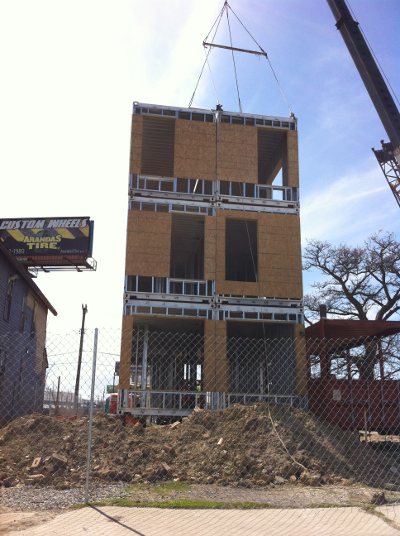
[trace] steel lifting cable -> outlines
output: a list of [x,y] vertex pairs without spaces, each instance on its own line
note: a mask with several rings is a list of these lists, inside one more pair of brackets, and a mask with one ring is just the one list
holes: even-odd
[[[215,26],[216,26],[216,28],[211,42],[213,42],[215,38],[217,32],[224,12],[226,8],[226,4],[224,4],[224,5],[216,19],[211,29],[207,35],[205,39],[206,40],[212,31]],[[190,108],[192,104],[202,75],[205,67],[206,63],[208,63],[208,55],[209,55],[211,51],[211,46],[210,48],[206,54],[206,58],[204,62],[198,79],[192,96],[189,103],[188,108]],[[216,92],[215,86],[213,81],[213,83],[215,92]],[[211,74],[211,69],[209,65],[210,71]],[[218,101],[218,96],[217,99]]]
[[[217,92],[213,77],[210,64],[209,63],[208,59],[208,55],[211,50],[211,49],[207,52],[204,48],[204,51],[206,55],[206,61],[209,69],[212,82],[214,90],[216,97],[217,103],[220,104],[220,101],[219,101]],[[190,107],[194,97],[194,93],[191,102],[189,106]]]
[[[269,400],[267,405],[268,409],[268,414],[273,428],[276,435],[283,447],[287,454],[294,463],[301,467],[306,471],[306,467],[295,459],[290,453],[285,444],[277,429],[270,410]],[[245,216],[244,220],[245,222],[251,257],[258,290],[258,296],[261,300],[261,293],[259,275],[256,268],[251,242],[250,235],[247,222],[247,218]],[[264,351],[267,360],[267,347],[266,343],[265,322],[263,318],[262,321],[263,335]],[[267,391],[268,397],[270,394],[269,379],[268,360],[267,362]],[[243,200],[244,196],[242,191],[242,205],[244,212],[245,209]],[[262,313],[262,305],[260,302],[260,310]]]
[[277,83],[281,93],[287,105],[291,115],[294,115],[286,98],[282,88],[280,84],[276,74],[273,68],[270,60],[267,54],[262,48],[256,40],[249,31],[244,25],[231,7],[227,1],[226,4],[235,16],[241,25],[253,40],[259,48],[260,50],[265,56],[268,62],[275,79]]
[[242,113],[242,109],[239,91],[237,72],[234,54],[233,47],[231,30],[228,12],[228,9],[226,9],[227,22],[228,24],[230,38],[230,42],[232,50],[231,50],[233,62],[235,76],[236,86],[237,90],[239,107],[240,113]]

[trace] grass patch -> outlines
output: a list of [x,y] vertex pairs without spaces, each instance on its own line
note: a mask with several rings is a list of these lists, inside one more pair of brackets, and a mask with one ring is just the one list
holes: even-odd
[[133,491],[131,492],[139,491],[145,489],[146,489],[147,485],[143,483],[137,483],[126,486],[124,489],[126,491]]
[[395,529],[400,530],[400,525],[399,525],[395,522],[389,518],[387,517],[382,513],[377,510],[375,506],[371,505],[365,505],[361,507],[364,511],[379,518],[385,522],[390,526]]
[[171,481],[173,482],[166,482],[161,484],[157,484],[152,487],[152,491],[160,495],[165,495],[171,492],[176,491],[186,491],[190,489],[191,487],[191,483],[187,482],[177,482]]
[[346,504],[340,503],[342,504],[334,503],[311,503],[306,506],[306,508],[318,509],[319,508],[343,508],[356,507],[360,507],[360,508],[365,506],[365,504],[353,503],[344,503]]
[[200,501],[194,500],[182,500],[160,501],[135,501],[131,499],[124,498],[120,498],[86,504],[79,504],[72,507],[72,509],[78,509],[90,506],[109,506],[130,507],[134,507],[138,508],[143,507],[178,509],[258,509],[273,508],[273,506],[268,503],[242,502],[227,503],[223,502]]

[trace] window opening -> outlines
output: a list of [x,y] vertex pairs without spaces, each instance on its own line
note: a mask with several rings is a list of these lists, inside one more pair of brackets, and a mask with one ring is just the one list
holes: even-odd
[[263,129],[258,129],[258,138],[257,142],[258,148],[258,184],[275,185],[287,186],[287,140],[286,133]]
[[27,300],[27,295],[24,295],[22,301],[22,309],[20,331],[23,332],[24,330],[26,316]]
[[18,275],[11,275],[13,276],[9,276],[8,280],[7,291],[5,307],[4,312],[4,319],[9,322],[10,317],[12,300],[13,290],[15,283],[15,282],[18,277]]
[[152,277],[150,276],[138,276],[138,292],[142,292],[151,293],[152,291]]
[[257,282],[258,253],[257,242],[257,222],[240,220],[226,219],[225,247],[225,279],[231,281]]
[[31,329],[31,334],[30,332],[31,337],[34,337],[36,330],[36,317],[37,307],[37,303],[35,300],[33,306],[32,320]]
[[171,241],[171,250],[170,273],[170,278],[193,279],[203,280],[204,276],[204,218],[197,216],[189,216],[177,214],[172,214]]

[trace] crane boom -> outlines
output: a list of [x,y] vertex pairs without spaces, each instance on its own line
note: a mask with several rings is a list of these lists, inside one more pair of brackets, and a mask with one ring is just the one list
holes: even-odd
[[344,0],[326,0],[336,20],[336,27],[340,32],[367,90],[391,143],[382,142],[382,150],[372,149],[378,161],[399,206],[400,204],[400,113],[359,27],[359,23],[354,20],[348,7]]

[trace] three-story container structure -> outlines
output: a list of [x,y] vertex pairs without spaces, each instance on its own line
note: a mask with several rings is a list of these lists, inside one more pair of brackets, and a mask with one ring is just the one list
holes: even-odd
[[[161,392],[194,391],[200,387],[202,392],[280,395],[304,398],[306,394],[306,358],[304,350],[296,350],[297,343],[304,335],[302,296],[297,119],[227,112],[218,105],[216,110],[186,109],[135,102],[133,108],[131,144],[124,303],[120,374],[120,409],[128,405],[128,392],[131,388]],[[180,343],[162,349],[148,340],[172,340],[164,334],[173,334]],[[141,396],[142,410],[157,413],[147,397]],[[168,412],[165,394],[155,405]]]

